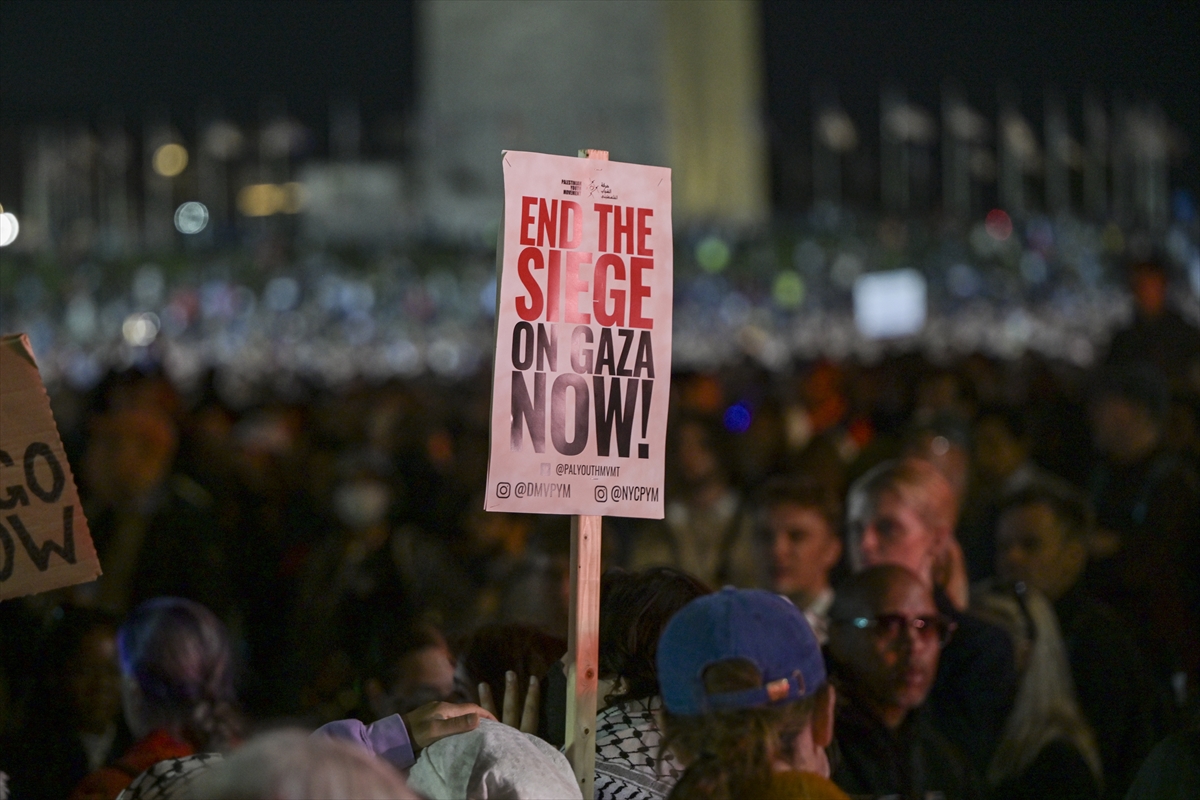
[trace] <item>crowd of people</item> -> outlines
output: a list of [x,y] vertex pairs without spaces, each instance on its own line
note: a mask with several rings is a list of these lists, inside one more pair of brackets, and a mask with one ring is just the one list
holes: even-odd
[[[606,800],[771,797],[1121,798],[1188,797],[1200,766],[1200,331],[1176,325],[1164,305],[1160,271],[1151,265],[1132,271],[1140,314],[1093,370],[1031,358],[1005,362],[976,356],[943,365],[900,354],[871,364],[814,362],[770,374],[749,366],[673,376],[664,520],[604,519],[595,792]],[[93,583],[0,604],[0,764],[10,798],[318,797],[568,797],[580,792],[565,755],[569,533],[566,517],[484,513],[489,381],[404,380],[332,390],[299,386],[234,407],[222,394],[219,376],[187,394],[154,369],[113,373],[88,394],[52,390],[52,400],[105,575]]]

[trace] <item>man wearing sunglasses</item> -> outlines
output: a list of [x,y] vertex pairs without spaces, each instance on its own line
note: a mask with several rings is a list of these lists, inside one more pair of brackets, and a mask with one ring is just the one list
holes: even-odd
[[953,620],[959,629],[942,654],[936,680],[929,696],[930,716],[935,728],[964,750],[977,774],[985,774],[1016,694],[1017,681],[1012,640],[1004,630],[960,609],[966,606],[965,574],[954,537],[958,508],[953,489],[937,469],[922,459],[906,458],[882,463],[865,474],[851,487],[847,500],[847,549],[852,570],[883,564],[905,567],[932,589],[936,610]]
[[828,655],[840,702],[836,712],[835,740],[837,744],[832,779],[851,796],[922,798],[939,795],[949,800],[981,797],[977,780],[964,755],[931,725],[923,705],[935,681],[941,650],[956,630],[954,622],[939,612],[927,584],[905,567],[881,564],[858,573],[839,586],[830,614]]

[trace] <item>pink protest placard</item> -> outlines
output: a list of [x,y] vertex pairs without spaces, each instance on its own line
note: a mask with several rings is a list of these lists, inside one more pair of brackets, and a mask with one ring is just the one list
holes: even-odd
[[493,378],[490,454],[485,510],[495,511],[663,518],[664,457],[671,366],[673,263],[671,215],[671,174],[668,168],[522,152],[503,153],[505,200],[498,286],[497,334]]
[[27,336],[20,334],[0,337],[0,600],[12,598],[94,580],[102,574],[74,481]]

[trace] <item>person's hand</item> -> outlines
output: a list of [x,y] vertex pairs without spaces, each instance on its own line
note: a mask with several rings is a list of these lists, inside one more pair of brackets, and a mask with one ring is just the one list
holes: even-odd
[[468,732],[477,728],[481,717],[496,721],[495,715],[491,711],[474,704],[455,704],[439,701],[434,701],[421,706],[402,716],[405,725],[408,730],[414,753],[447,736]]
[[[500,721],[525,733],[536,734],[540,709],[540,684],[536,676],[532,676],[522,709],[518,711],[519,694],[516,673],[510,670],[506,672],[505,691],[502,701],[502,710]],[[478,685],[480,704],[494,715],[496,710],[493,694],[489,684],[482,682]]]

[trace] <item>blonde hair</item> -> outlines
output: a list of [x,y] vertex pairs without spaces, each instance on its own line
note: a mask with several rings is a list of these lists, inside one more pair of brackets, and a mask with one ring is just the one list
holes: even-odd
[[1065,740],[1080,753],[1100,787],[1104,778],[1093,732],[1079,709],[1065,648],[1053,607],[1043,594],[1033,589],[1020,589],[1021,595],[993,584],[985,584],[972,591],[972,610],[978,615],[1003,627],[1015,640],[1021,674],[1017,696],[1004,728],[1000,742],[986,773],[987,783],[994,787],[1008,779],[1020,776],[1032,763],[1045,746],[1057,740]]
[[914,457],[884,461],[861,476],[850,488],[847,498],[847,521],[850,534],[849,541],[852,557],[857,557],[859,528],[874,512],[882,495],[889,492],[894,493],[903,504],[914,509],[924,524],[933,530],[948,535],[952,534],[956,524],[958,512],[958,502],[952,486],[938,469],[926,460]]

